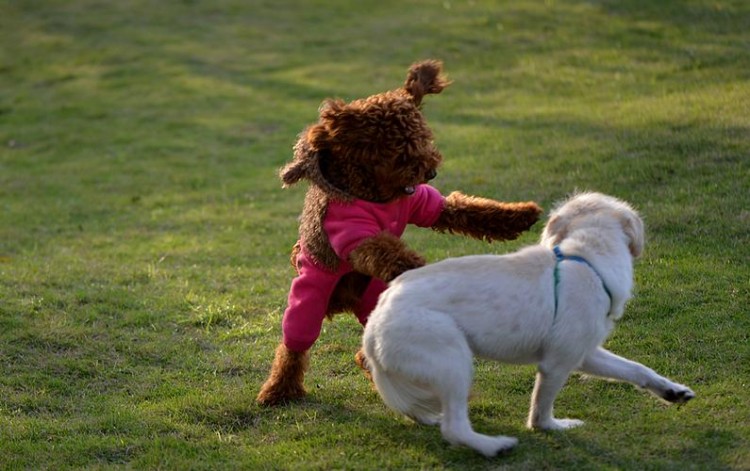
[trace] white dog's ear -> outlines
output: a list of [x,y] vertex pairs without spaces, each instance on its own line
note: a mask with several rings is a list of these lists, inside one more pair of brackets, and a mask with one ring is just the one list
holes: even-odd
[[623,229],[629,240],[629,248],[632,255],[635,259],[640,256],[644,247],[644,227],[641,218],[635,213],[625,214],[622,220]]
[[552,246],[559,244],[567,235],[567,224],[563,217],[559,215],[554,215],[548,221],[544,229],[542,239],[547,242]]

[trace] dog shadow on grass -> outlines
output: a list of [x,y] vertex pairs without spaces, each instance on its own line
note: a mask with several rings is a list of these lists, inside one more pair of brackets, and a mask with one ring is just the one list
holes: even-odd
[[[714,429],[690,433],[686,433],[686,437],[676,437],[675,441],[679,443],[661,452],[655,452],[653,447],[633,451],[632,444],[628,449],[620,446],[616,435],[609,435],[603,432],[593,439],[589,436],[582,437],[574,431],[556,432],[527,432],[519,435],[520,445],[516,453],[529,456],[520,459],[518,463],[541,460],[548,463],[552,469],[602,469],[606,468],[619,469],[697,469],[728,470],[735,469],[724,459],[741,441],[732,433]],[[648,441],[649,437],[643,436],[644,442]]]
[[671,447],[662,453],[654,452],[653,447],[644,447],[643,452],[633,451],[631,436],[627,439],[629,447],[619,446],[617,437],[603,429],[601,434],[581,436],[576,430],[561,432],[539,432],[529,431],[515,423],[479,417],[473,418],[475,429],[481,433],[500,434],[518,437],[520,443],[514,450],[489,459],[468,448],[453,446],[443,440],[439,426],[420,425],[397,415],[380,406],[368,407],[364,402],[371,403],[371,399],[342,392],[334,398],[319,398],[312,394],[300,401],[278,408],[260,408],[251,420],[238,420],[248,427],[255,427],[262,422],[267,422],[268,432],[274,434],[274,440],[299,442],[309,439],[318,446],[323,443],[332,455],[342,454],[349,459],[360,459],[373,463],[386,458],[392,466],[412,466],[416,463],[424,464],[439,463],[441,468],[448,469],[597,469],[605,468],[624,469],[709,469],[716,470],[733,469],[726,461],[740,441],[734,434],[718,429],[685,430],[684,435],[676,438]]

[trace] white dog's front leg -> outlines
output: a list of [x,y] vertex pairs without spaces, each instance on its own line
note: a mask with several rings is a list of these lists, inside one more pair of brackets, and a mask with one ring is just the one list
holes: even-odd
[[675,403],[684,403],[695,397],[694,392],[686,386],[673,382],[666,378],[661,376],[651,369],[641,364],[616,355],[600,347],[586,357],[579,370],[582,372],[598,376],[627,382],[646,389],[664,400]]
[[568,371],[561,372],[557,371],[544,372],[541,368],[537,374],[531,401],[531,407],[527,424],[529,428],[549,430],[561,430],[575,427],[583,425],[583,421],[572,419],[555,419],[553,412],[554,401],[557,395],[565,383],[569,375]]

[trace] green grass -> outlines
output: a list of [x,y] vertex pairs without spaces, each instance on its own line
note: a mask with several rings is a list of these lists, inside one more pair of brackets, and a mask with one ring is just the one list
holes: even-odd
[[[121,1],[4,1],[0,10],[0,468],[329,469],[750,469],[750,248],[750,5],[743,0],[681,1],[362,1]],[[297,132],[316,118],[318,104],[327,97],[352,99],[399,86],[410,62],[430,57],[443,59],[454,85],[426,102],[425,111],[446,160],[435,186],[506,200],[536,200],[547,208],[576,188],[604,191],[628,200],[641,210],[648,228],[648,249],[636,269],[637,295],[607,346],[694,388],[699,396],[683,408],[668,407],[629,386],[572,378],[556,404],[559,415],[584,419],[586,426],[566,433],[533,433],[523,429],[534,369],[478,361],[471,417],[478,431],[519,436],[521,445],[510,455],[490,460],[444,444],[437,429],[418,426],[388,411],[352,363],[361,330],[350,315],[326,324],[307,379],[309,399],[288,407],[262,410],[252,401],[270,366],[292,273],[287,261],[305,188],[281,190],[275,170],[289,160]],[[509,251],[537,240],[540,224],[517,242],[492,245],[413,229],[406,240],[432,260],[472,253]]]

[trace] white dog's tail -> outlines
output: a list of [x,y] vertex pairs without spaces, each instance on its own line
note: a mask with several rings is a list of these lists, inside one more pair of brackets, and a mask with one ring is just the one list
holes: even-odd
[[368,357],[368,364],[376,387],[385,404],[392,409],[403,414],[420,423],[427,424],[436,424],[440,422],[441,414],[441,403],[435,392],[425,384],[421,384],[400,374],[385,371],[382,367],[374,358]]

